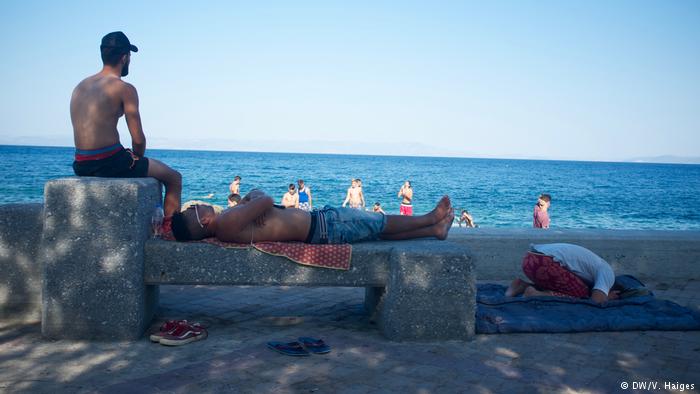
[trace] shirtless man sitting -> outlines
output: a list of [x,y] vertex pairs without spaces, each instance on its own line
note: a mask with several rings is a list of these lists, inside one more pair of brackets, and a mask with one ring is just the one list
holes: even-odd
[[349,204],[350,208],[359,209],[364,209],[365,205],[364,195],[362,189],[361,182],[357,179],[353,179],[351,182],[351,187],[347,191],[346,197],[342,205],[344,207]]
[[432,237],[442,240],[447,238],[454,216],[449,197],[444,196],[430,213],[424,215],[412,217],[389,215],[346,208],[333,208],[328,206],[310,213],[299,209],[287,209],[273,204],[272,198],[258,190],[253,190],[241,200],[240,204],[217,215],[211,207],[203,205],[195,205],[180,213],[174,214],[172,228],[175,238],[180,241],[197,240],[209,237],[215,237],[221,241],[241,243],[268,241],[297,241],[314,244],[338,244],[380,239],[399,240],[428,237]]
[[[120,177],[153,177],[165,184],[165,196],[164,211],[166,218],[179,211],[182,185],[181,174],[157,160],[144,157],[146,146],[146,141],[141,122],[137,91],[132,85],[121,80],[121,77],[129,75],[130,53],[138,51],[137,47],[131,44],[123,32],[112,32],[103,37],[100,48],[103,65],[102,71],[81,81],[73,91],[70,104],[70,111],[73,128],[76,151],[73,167],[75,174],[79,176]],[[124,114],[132,141],[132,149],[128,150],[121,145],[117,126],[119,118]]]

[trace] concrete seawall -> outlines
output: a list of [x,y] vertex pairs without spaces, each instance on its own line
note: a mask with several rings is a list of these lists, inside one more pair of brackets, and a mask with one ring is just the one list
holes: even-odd
[[475,256],[477,280],[505,280],[522,276],[521,261],[531,243],[556,243],[561,242],[578,244],[593,251],[611,264],[616,274],[630,274],[642,279],[668,280],[679,279],[700,279],[700,231],[618,230],[592,229],[518,229],[514,228],[502,229],[470,229],[456,228],[450,233],[449,241],[463,245]]
[[14,204],[0,205],[0,319],[20,322],[39,320],[41,315],[41,270],[37,257],[43,226],[43,204]]

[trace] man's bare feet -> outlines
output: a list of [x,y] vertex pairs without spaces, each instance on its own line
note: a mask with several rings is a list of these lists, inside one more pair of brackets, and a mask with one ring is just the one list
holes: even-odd
[[454,218],[454,209],[450,208],[447,215],[440,221],[434,225],[436,232],[435,237],[440,240],[445,240],[447,237],[452,225]]
[[433,223],[435,224],[440,223],[450,212],[451,208],[451,202],[448,195],[444,195],[437,204],[435,208],[429,213],[433,218]]
[[510,297],[514,297],[523,294],[528,287],[533,285],[520,279],[521,278],[517,278],[511,282],[505,293],[505,296]]
[[525,290],[523,294],[524,297],[537,297],[546,296],[550,296],[553,294],[549,291],[539,291],[533,286],[528,286]]

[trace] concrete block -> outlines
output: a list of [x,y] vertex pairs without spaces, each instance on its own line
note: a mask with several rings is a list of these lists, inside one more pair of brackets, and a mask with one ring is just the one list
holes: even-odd
[[159,183],[151,178],[128,179],[78,178],[73,177],[48,181],[45,188],[44,230],[41,245],[41,260],[43,264],[42,333],[45,337],[58,339],[67,338],[117,340],[138,339],[151,321],[158,291],[156,287],[146,285],[143,280],[144,242],[150,237],[150,219],[154,208],[161,199]]
[[364,309],[372,318],[375,313],[379,305],[381,300],[385,293],[385,287],[366,287],[365,290]]
[[474,337],[476,285],[475,268],[472,258],[465,249],[449,242],[413,242],[394,248],[391,257],[391,272],[384,296],[378,311],[379,316],[378,323],[382,332],[388,339],[401,341],[460,340],[468,340]]
[[37,258],[37,253],[42,231],[43,221],[43,204],[9,204],[0,206],[0,319],[4,321],[23,322],[38,321],[41,316],[41,268]]
[[353,245],[351,268],[347,271],[312,267],[297,264],[283,257],[268,255],[253,248],[237,249],[228,249],[204,243],[183,243],[159,240],[148,240],[145,246],[145,282],[151,284],[208,285],[273,285],[296,286],[341,286],[354,287],[377,286],[383,287],[387,282],[389,267],[389,256],[392,246],[381,243],[366,243]]

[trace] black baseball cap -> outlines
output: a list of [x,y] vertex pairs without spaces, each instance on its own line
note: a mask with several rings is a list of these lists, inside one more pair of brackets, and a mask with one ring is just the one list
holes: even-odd
[[122,31],[118,31],[109,33],[103,37],[100,48],[121,48],[127,51],[138,52],[138,48],[130,43],[129,39],[127,37]]

